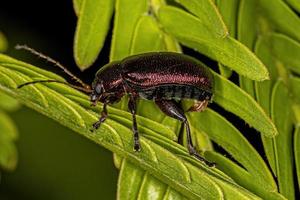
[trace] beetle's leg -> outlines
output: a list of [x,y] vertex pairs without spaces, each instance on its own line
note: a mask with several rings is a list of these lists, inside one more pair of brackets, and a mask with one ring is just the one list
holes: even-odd
[[101,115],[98,121],[93,124],[93,128],[96,129],[98,129],[101,124],[101,123],[105,121],[108,115],[107,113],[107,109],[106,106],[107,108],[107,103],[104,103],[103,106],[103,110],[101,111]]
[[134,150],[136,151],[140,151],[141,147],[140,148],[139,135],[137,128],[136,115],[136,97],[135,97],[132,95],[131,94],[129,100],[128,104],[128,108],[132,115],[133,124],[132,128],[134,139]]
[[214,166],[214,163],[212,163],[206,160],[202,157],[200,156],[196,150],[193,145],[191,136],[190,131],[190,127],[187,119],[182,108],[174,101],[172,100],[156,100],[155,102],[164,113],[169,116],[178,120],[179,120],[184,123],[186,129],[187,137],[187,141],[188,149],[189,153],[195,157],[199,160],[203,162],[207,165],[210,166]]

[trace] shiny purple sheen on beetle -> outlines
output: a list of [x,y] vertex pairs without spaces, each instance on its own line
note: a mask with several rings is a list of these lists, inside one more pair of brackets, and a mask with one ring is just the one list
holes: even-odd
[[131,56],[126,58],[121,61],[115,61],[104,66],[98,71],[92,84],[93,93],[91,95],[91,102],[99,101],[103,103],[107,102],[107,98],[111,98],[110,104],[118,101],[127,93],[135,95],[138,94],[142,98],[149,100],[167,99],[168,100],[181,98],[194,99],[199,101],[210,100],[212,95],[213,79],[211,72],[203,66],[203,64],[194,58],[183,54],[168,52],[160,52],[156,53],[147,53]]
[[134,137],[134,150],[139,151],[140,149],[139,136],[137,128],[136,117],[136,104],[138,98],[154,101],[158,106],[162,112],[171,117],[181,121],[186,126],[187,142],[189,153],[210,166],[214,164],[207,161],[198,154],[193,145],[191,137],[189,124],[183,110],[178,102],[180,99],[190,99],[195,100],[195,104],[188,111],[201,111],[206,107],[212,96],[213,77],[210,71],[199,61],[189,56],[177,53],[165,52],[157,52],[155,53],[147,53],[131,56],[119,61],[110,63],[104,66],[98,71],[92,84],[92,92],[89,98],[94,106],[99,101],[103,103],[103,108],[100,119],[92,125],[96,130],[107,117],[107,112],[106,105],[118,102],[125,94],[129,95],[128,107],[133,117],[133,124],[132,128]]
[[207,161],[198,154],[193,145],[190,132],[190,127],[184,112],[179,101],[183,99],[193,99],[195,102],[188,111],[202,111],[206,107],[212,96],[213,77],[210,71],[199,61],[189,56],[177,53],[165,52],[158,52],[146,53],[128,57],[120,61],[110,63],[101,68],[96,74],[92,87],[84,83],[59,63],[51,58],[40,53],[25,45],[18,45],[16,49],[24,49],[43,58],[64,70],[64,72],[73,78],[77,82],[81,84],[81,86],[74,85],[63,81],[55,80],[38,80],[24,83],[18,86],[18,89],[27,85],[45,82],[54,82],[64,84],[89,94],[92,105],[96,106],[98,101],[103,102],[103,108],[99,120],[92,125],[95,130],[104,122],[108,115],[106,106],[109,104],[113,104],[121,100],[124,95],[128,94],[129,98],[128,104],[128,108],[132,115],[133,123],[132,129],[134,138],[134,149],[139,152],[140,148],[139,136],[136,119],[136,104],[138,99],[141,98],[154,101],[161,111],[167,115],[180,121],[185,125],[187,138],[187,145],[189,153],[209,166],[215,165]]

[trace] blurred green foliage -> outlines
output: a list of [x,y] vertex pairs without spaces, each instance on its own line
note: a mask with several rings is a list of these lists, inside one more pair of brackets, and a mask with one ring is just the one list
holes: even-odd
[[[17,162],[17,151],[14,143],[18,136],[18,132],[16,127],[13,121],[6,112],[11,112],[17,110],[20,106],[18,101],[2,92],[0,92],[0,169],[2,168],[5,170],[12,171],[16,168]],[[8,43],[6,38],[2,32],[0,32],[0,52],[5,52],[8,47]],[[1,172],[0,170],[0,174],[1,176]]]
[[58,124],[52,120],[25,107],[10,114],[11,118],[15,121],[21,134],[17,144],[17,148],[19,152],[19,161],[16,170],[12,173],[3,173],[1,180],[0,195],[0,199],[6,200],[17,199],[54,199],[58,200],[69,199],[79,200],[80,199],[99,199],[99,197],[106,199],[114,199],[116,190],[116,179],[117,174],[112,161],[111,153],[86,139],[81,137],[70,130]]
[[[110,118],[101,127],[95,136],[88,131],[92,122],[96,120],[101,107],[90,108],[87,97],[78,92],[60,85],[53,84],[37,85],[15,91],[17,85],[33,79],[63,79],[58,76],[5,56],[0,57],[0,89],[19,99],[28,106],[33,108],[114,152],[115,165],[120,171],[117,193],[117,198],[122,200],[131,199],[262,199],[296,199],[299,192],[300,167],[299,144],[300,101],[299,96],[300,19],[296,12],[300,6],[296,1],[269,0],[231,0],[227,1],[193,0],[177,0],[173,1],[155,0],[110,0],[106,1],[90,0],[73,0],[74,8],[78,19],[74,42],[74,58],[81,70],[87,69],[97,58],[102,49],[110,27],[110,21],[114,15],[110,57],[111,61],[123,59],[129,55],[152,51],[169,51],[182,52],[181,45],[186,46],[218,62],[220,74],[214,72],[215,81],[213,102],[239,117],[260,132],[264,152],[258,152],[245,137],[250,131],[246,129],[238,130],[222,111],[217,112],[209,109],[201,113],[188,114],[193,134],[198,150],[202,151],[206,158],[217,163],[217,169],[209,168],[189,157],[185,148],[175,143],[180,129],[180,123],[165,116],[150,102],[140,101],[138,108],[138,121],[142,138],[143,151],[138,154],[132,151],[131,124],[131,116],[122,110],[126,109],[126,98],[114,108],[109,108]],[[212,141],[221,146],[233,158],[228,158],[213,147]],[[233,74],[239,76],[239,83],[233,83],[230,79]],[[265,152],[267,160],[261,159]]]

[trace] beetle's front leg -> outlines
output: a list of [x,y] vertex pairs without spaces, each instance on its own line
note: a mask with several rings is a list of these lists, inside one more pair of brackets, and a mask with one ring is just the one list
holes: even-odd
[[131,95],[130,96],[128,104],[128,108],[132,115],[133,123],[132,129],[134,138],[134,150],[136,151],[140,151],[141,147],[140,146],[139,137],[138,128],[137,130],[136,113],[136,102],[137,98],[135,96]]
[[96,129],[98,129],[100,127],[101,123],[105,121],[108,115],[107,113],[107,109],[106,106],[107,108],[107,103],[104,103],[103,106],[103,108],[101,112],[101,115],[98,121],[93,124],[93,128]]

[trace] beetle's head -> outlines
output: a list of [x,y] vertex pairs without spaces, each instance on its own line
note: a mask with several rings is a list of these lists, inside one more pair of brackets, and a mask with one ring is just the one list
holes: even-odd
[[96,105],[98,101],[102,102],[103,103],[115,103],[119,101],[123,95],[123,91],[120,91],[120,87],[119,89],[118,87],[116,91],[115,88],[105,88],[106,85],[101,81],[99,82],[94,82],[96,83],[92,85],[92,92],[90,96],[90,101],[94,107]]
[[90,100],[92,104],[92,105],[96,105],[98,101],[102,102],[103,103],[113,103],[119,101],[122,96],[124,92],[123,91],[123,83],[121,75],[119,62],[113,62],[104,66],[97,72],[94,80],[92,84],[92,92],[90,96]]
[[99,100],[100,100],[103,95],[104,89],[102,81],[101,82],[97,81],[94,81],[92,85],[92,93],[90,95],[90,102],[95,106]]

